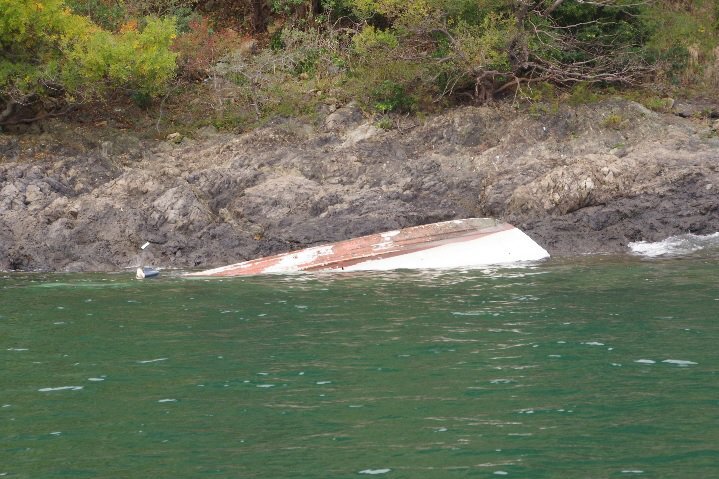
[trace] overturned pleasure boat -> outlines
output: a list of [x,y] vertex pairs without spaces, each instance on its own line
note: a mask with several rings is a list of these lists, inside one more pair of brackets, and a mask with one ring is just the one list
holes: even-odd
[[539,260],[550,257],[547,252],[519,229],[507,223],[491,218],[470,218],[429,224],[355,238],[326,245],[313,247],[188,274],[190,276],[237,276],[308,271],[360,271],[404,269],[468,268],[492,265]]

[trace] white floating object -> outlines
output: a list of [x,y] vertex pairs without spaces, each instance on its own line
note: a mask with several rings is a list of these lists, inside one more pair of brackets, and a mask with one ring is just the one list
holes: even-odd
[[168,360],[168,358],[159,358],[155,359],[147,360],[142,360],[136,361],[140,364],[144,364],[157,362],[164,361]]
[[667,359],[662,361],[664,363],[675,364],[673,365],[683,366],[696,365],[697,363],[692,361],[684,360]]
[[39,392],[49,392],[65,390],[82,390],[84,386],[61,386],[63,387],[45,388],[38,389]]
[[137,268],[136,274],[136,278],[139,279],[145,279],[155,277],[159,275],[159,271],[156,269],[149,267],[140,267],[142,268]]
[[335,243],[257,259],[191,274],[188,276],[238,276],[275,273],[288,273],[304,271],[382,271],[398,269],[430,269],[471,268],[492,265],[541,260],[549,257],[548,253],[523,232],[510,224],[491,218],[469,218],[406,228],[399,230],[365,236]]
[[640,359],[635,361],[636,363],[647,364],[655,364],[656,362],[656,361],[648,359]]
[[385,468],[381,469],[367,469],[360,471],[359,470],[359,474],[375,475],[385,474],[391,471],[392,470],[388,468]]

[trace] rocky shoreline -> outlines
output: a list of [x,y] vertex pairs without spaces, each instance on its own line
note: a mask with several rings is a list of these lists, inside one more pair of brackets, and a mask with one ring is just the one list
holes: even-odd
[[712,119],[652,111],[628,100],[612,99],[589,105],[558,108],[555,112],[534,114],[505,105],[489,107],[463,107],[425,120],[403,119],[391,130],[379,129],[352,105],[329,112],[318,126],[287,119],[241,135],[221,134],[205,128],[192,139],[175,136],[169,141],[141,140],[126,133],[95,136],[75,130],[20,136],[0,134],[0,270],[49,271],[115,271],[137,265],[139,246],[150,241],[146,260],[161,268],[204,268],[386,230],[454,218],[485,216],[499,217],[523,229],[553,255],[624,252],[629,241],[658,240],[680,233],[708,234],[719,231],[719,138]]

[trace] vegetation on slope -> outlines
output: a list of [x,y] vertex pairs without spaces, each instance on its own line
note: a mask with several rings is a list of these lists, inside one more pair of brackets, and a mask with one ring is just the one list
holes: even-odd
[[274,116],[312,115],[353,99],[378,114],[431,111],[462,102],[484,103],[503,96],[533,100],[564,95],[572,101],[592,98],[596,90],[638,88],[652,91],[646,98],[682,92],[715,95],[719,88],[719,1],[713,0],[273,0],[0,0],[0,126],[25,123],[80,107],[102,117],[100,105],[126,99],[154,114],[158,133],[161,123],[171,128],[193,128],[207,123],[223,128],[243,128]]

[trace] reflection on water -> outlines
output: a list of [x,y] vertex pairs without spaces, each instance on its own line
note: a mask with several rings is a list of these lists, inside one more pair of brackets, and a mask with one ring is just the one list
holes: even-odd
[[247,477],[268,478],[381,476],[386,477],[515,477],[530,478],[609,477],[713,477],[719,475],[719,385],[717,378],[719,271],[715,257],[651,260],[614,257],[579,258],[507,269],[307,275],[214,279],[186,279],[174,272],[154,281],[136,281],[128,275],[6,275],[0,279],[0,438],[0,473],[8,477]]

